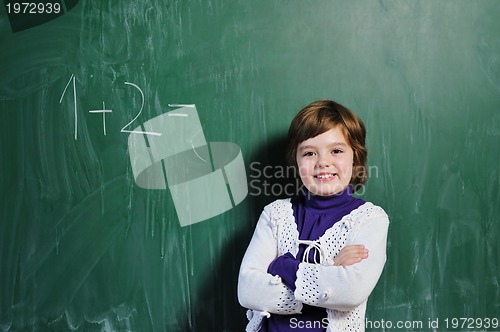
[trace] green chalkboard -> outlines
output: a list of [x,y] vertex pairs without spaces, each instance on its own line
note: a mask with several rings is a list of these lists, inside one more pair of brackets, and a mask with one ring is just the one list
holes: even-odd
[[[285,138],[291,120],[299,108],[317,99],[331,98],[354,110],[364,121],[368,130],[370,177],[360,196],[385,208],[391,219],[386,268],[368,303],[366,330],[439,331],[499,330],[500,308],[500,168],[500,2],[459,0],[383,1],[282,0],[226,1],[133,0],[36,1],[40,13],[15,12],[14,1],[4,0],[0,12],[0,331],[243,331],[246,324],[245,310],[238,305],[236,287],[239,265],[261,210],[267,203],[294,192],[294,175],[283,170]],[[59,13],[47,13],[48,3],[61,5]]]

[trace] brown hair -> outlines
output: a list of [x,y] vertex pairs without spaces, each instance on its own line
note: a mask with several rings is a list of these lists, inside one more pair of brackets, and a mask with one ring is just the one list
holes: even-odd
[[306,106],[299,111],[292,121],[288,133],[287,159],[290,165],[297,167],[296,156],[298,145],[307,139],[312,138],[338,126],[341,128],[345,137],[353,150],[353,173],[350,183],[355,191],[359,189],[367,180],[367,171],[366,167],[367,157],[367,150],[365,146],[366,129],[360,118],[353,112],[342,105],[330,100],[318,100]]

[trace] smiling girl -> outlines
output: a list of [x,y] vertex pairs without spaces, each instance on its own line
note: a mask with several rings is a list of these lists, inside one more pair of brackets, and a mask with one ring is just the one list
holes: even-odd
[[321,100],[304,107],[293,119],[289,130],[287,156],[290,164],[296,167],[305,190],[298,196],[273,202],[264,208],[242,262],[238,282],[238,295],[241,306],[249,309],[247,331],[363,331],[367,299],[381,275],[386,259],[386,245],[389,220],[383,209],[352,195],[367,181],[365,140],[366,132],[364,124],[352,111],[331,100]]

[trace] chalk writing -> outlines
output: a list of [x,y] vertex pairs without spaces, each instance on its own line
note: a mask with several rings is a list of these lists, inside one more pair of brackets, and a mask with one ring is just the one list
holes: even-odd
[[105,114],[107,113],[111,113],[112,111],[113,110],[108,110],[105,108],[105,104],[103,101],[103,108],[100,110],[90,110],[89,113],[102,113],[103,117],[103,134],[106,135],[106,119]]
[[139,111],[137,115],[126,125],[121,129],[121,132],[125,133],[142,134],[158,136],[161,136],[161,133],[133,130],[126,130],[125,128],[129,127],[140,115],[142,112],[144,105],[144,94],[142,90],[135,84],[130,82],[125,82],[126,85],[129,85],[134,87],[134,88],[138,89],[141,95],[141,106]]
[[[131,86],[135,88],[140,92],[141,98],[141,105],[139,111],[134,118],[121,129],[121,133],[138,134],[150,135],[157,136],[161,136],[162,134],[157,132],[136,130],[129,130],[125,128],[130,127],[132,123],[138,119],[142,112],[144,107],[145,101],[144,94],[141,88],[135,84],[130,82],[125,82],[125,85]],[[78,114],[77,97],[76,82],[76,78],[74,74],[72,74],[66,85],[60,98],[59,103],[62,103],[62,101],[70,84],[72,83],[73,91],[74,107],[73,105],[74,113],[74,139],[77,140],[78,136]],[[106,113],[112,113],[112,109],[106,109],[104,102],[101,110],[90,110],[89,113],[103,113],[103,131],[104,135],[107,135],[106,130]],[[187,114],[180,114],[177,116],[187,116]],[[194,105],[186,105],[189,107],[194,107]]]
[[74,139],[77,140],[77,125],[78,121],[77,110],[77,103],[76,84],[76,79],[74,74],[72,74],[67,84],[66,85],[62,94],[59,102],[62,103],[62,100],[70,83],[73,82],[73,87],[74,107],[74,126],[75,128]]

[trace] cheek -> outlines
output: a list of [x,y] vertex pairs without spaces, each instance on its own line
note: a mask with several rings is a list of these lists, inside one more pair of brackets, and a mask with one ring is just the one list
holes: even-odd
[[352,174],[354,166],[353,165],[353,159],[351,158],[344,158],[340,163],[340,165],[339,165],[342,170],[342,173],[350,177]]
[[299,159],[297,160],[298,172],[301,178],[302,178],[305,176],[307,176],[313,173],[314,169],[314,163],[313,163],[309,160],[303,159]]

